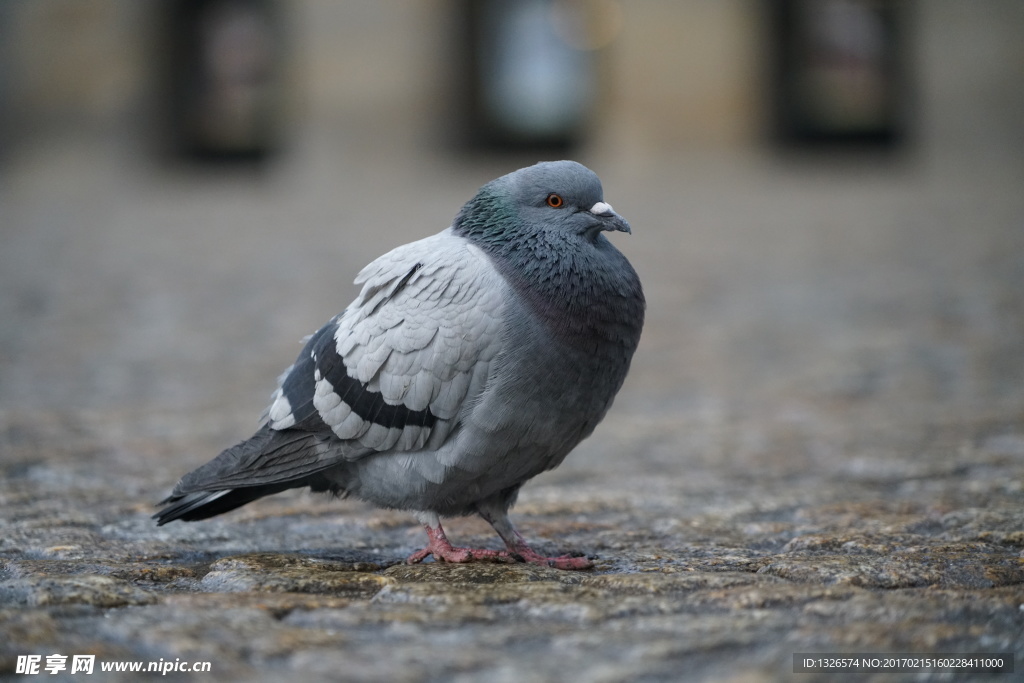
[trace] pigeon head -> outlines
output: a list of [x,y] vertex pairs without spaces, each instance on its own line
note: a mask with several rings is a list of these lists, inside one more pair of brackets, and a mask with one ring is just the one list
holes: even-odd
[[596,241],[602,231],[630,232],[630,225],[604,201],[601,182],[594,172],[575,161],[555,161],[539,163],[505,175],[481,187],[476,196],[461,209],[453,224],[455,232],[485,245],[499,245],[544,233],[548,237]]

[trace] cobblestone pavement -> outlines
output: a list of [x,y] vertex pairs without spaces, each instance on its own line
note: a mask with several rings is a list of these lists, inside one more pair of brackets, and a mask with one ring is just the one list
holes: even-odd
[[[599,556],[595,570],[573,573],[511,565],[399,564],[423,539],[411,516],[292,491],[203,523],[155,527],[149,515],[180,475],[251,432],[278,375],[298,351],[298,340],[348,303],[356,270],[386,249],[443,228],[480,183],[531,160],[459,159],[425,151],[411,159],[326,133],[262,174],[198,172],[149,167],[123,145],[71,139],[25,150],[10,161],[0,198],[0,631],[0,673],[14,673],[20,655],[95,654],[98,661],[210,662],[216,680],[672,680],[789,681],[795,652],[1024,652],[1024,171],[1018,160],[928,155],[840,162],[752,155],[649,158],[605,151],[581,158],[601,174],[609,201],[634,225],[634,235],[613,238],[639,270],[649,297],[648,324],[629,379],[605,424],[558,469],[526,485],[513,516],[543,551],[577,550]],[[479,519],[450,522],[452,539],[496,547],[497,539]],[[913,675],[889,673],[864,680],[899,680]],[[201,674],[171,673],[167,679],[200,680]]]

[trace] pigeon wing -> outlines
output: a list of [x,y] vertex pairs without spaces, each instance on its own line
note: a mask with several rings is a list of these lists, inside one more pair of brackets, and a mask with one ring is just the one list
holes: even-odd
[[457,425],[464,404],[482,391],[499,345],[504,284],[487,257],[464,239],[448,231],[398,248],[367,265],[355,280],[363,288],[352,305],[309,338],[298,360],[282,377],[265,416],[272,430],[297,430],[333,434],[332,442],[343,442],[342,457],[355,458],[377,451],[437,449]]

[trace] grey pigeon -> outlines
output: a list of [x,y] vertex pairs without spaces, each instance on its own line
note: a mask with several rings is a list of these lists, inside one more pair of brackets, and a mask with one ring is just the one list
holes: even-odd
[[[556,161],[520,169],[484,185],[442,233],[396,248],[365,267],[355,281],[363,287],[353,304],[308,338],[296,362],[282,375],[257,434],[183,477],[155,516],[161,525],[173,520],[199,520],[223,513],[266,495],[298,487],[354,496],[382,507],[412,511],[427,531],[428,546],[407,558],[411,564],[432,555],[439,562],[522,561],[566,569],[585,569],[593,564],[584,556],[545,557],[532,549],[513,526],[507,514],[524,482],[556,465],[601,422],[623,382],[641,334],[645,302],[639,278],[629,262],[604,236],[604,231],[630,232],[630,225],[604,201],[601,182],[592,171],[573,161]],[[474,513],[484,518],[504,541],[507,551],[453,547],[446,537],[439,517]]]

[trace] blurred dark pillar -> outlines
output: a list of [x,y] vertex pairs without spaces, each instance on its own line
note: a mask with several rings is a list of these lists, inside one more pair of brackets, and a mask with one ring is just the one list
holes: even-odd
[[467,48],[460,57],[457,98],[461,104],[459,138],[470,146],[519,148],[552,147],[567,148],[583,141],[597,98],[597,80],[595,52],[587,37],[594,19],[587,14],[595,3],[574,2],[566,0],[462,0],[456,5],[461,35],[458,41]]
[[0,169],[4,165],[10,154],[10,148],[14,144],[13,133],[15,115],[13,109],[13,74],[16,68],[15,59],[11,45],[13,38],[13,5],[0,2]]
[[170,151],[174,155],[202,161],[261,161],[278,149],[282,132],[283,100],[283,27],[276,3],[272,0],[166,0],[164,68],[165,104],[163,112]]
[[775,131],[781,142],[808,146],[847,143],[891,147],[903,141],[906,135],[909,86],[906,59],[907,0],[769,0],[773,61],[772,93]]

